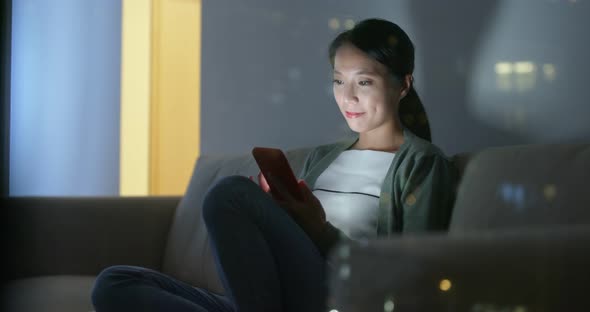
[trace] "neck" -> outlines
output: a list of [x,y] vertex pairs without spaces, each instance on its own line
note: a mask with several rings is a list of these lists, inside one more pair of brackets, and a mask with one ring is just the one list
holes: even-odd
[[371,150],[389,152],[394,152],[398,150],[404,141],[403,129],[399,123],[397,123],[390,127],[384,127],[365,132],[359,133],[359,140],[350,149],[367,150]]

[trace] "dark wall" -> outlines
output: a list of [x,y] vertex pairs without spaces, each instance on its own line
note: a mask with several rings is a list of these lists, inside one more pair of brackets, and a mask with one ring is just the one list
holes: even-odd
[[[290,148],[332,142],[348,133],[346,124],[337,108],[331,93],[331,75],[327,55],[328,45],[349,19],[356,21],[372,17],[389,19],[399,24],[411,37],[416,47],[416,87],[423,101],[431,122],[433,141],[449,155],[499,145],[590,141],[590,107],[587,103],[587,74],[590,70],[590,43],[585,30],[590,29],[590,2],[557,0],[490,0],[482,1],[460,0],[379,0],[369,1],[347,0],[304,1],[254,0],[217,0],[203,2],[202,69],[202,154],[245,153],[256,145]],[[496,66],[499,62],[513,66],[510,73],[497,72]],[[329,27],[332,19],[338,19],[338,27]]]

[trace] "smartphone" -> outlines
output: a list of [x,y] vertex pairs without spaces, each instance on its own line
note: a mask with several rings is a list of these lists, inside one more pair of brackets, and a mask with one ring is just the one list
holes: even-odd
[[300,189],[297,179],[292,170],[285,155],[280,149],[260,147],[253,147],[252,154],[260,169],[270,186],[270,191],[275,198],[279,200],[286,200],[286,198],[282,198],[279,194],[272,191],[277,189],[268,178],[272,177],[280,182],[293,198],[297,200],[303,200],[303,195]]

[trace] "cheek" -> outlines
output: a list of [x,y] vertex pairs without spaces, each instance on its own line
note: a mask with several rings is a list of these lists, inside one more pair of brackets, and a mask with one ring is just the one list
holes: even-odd
[[392,103],[388,101],[388,98],[382,95],[374,95],[367,99],[367,104],[368,102],[367,108],[373,113],[376,118],[388,118],[387,116],[393,115],[393,107]]
[[342,96],[340,90],[338,88],[334,87],[333,90],[333,95],[335,100],[339,107],[342,103]]
[[367,103],[368,108],[377,111],[383,110],[385,108],[384,104],[388,101],[382,92],[375,92],[375,90],[370,90],[368,91],[367,91],[362,94],[362,98],[363,98],[365,103]]

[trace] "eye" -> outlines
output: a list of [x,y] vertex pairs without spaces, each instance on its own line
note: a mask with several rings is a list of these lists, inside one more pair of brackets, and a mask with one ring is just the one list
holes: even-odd
[[333,83],[337,85],[342,85],[343,83],[341,80],[335,79],[334,78]]
[[372,85],[372,81],[368,80],[362,80],[364,81],[360,81],[359,84],[359,85],[363,86],[367,86]]

